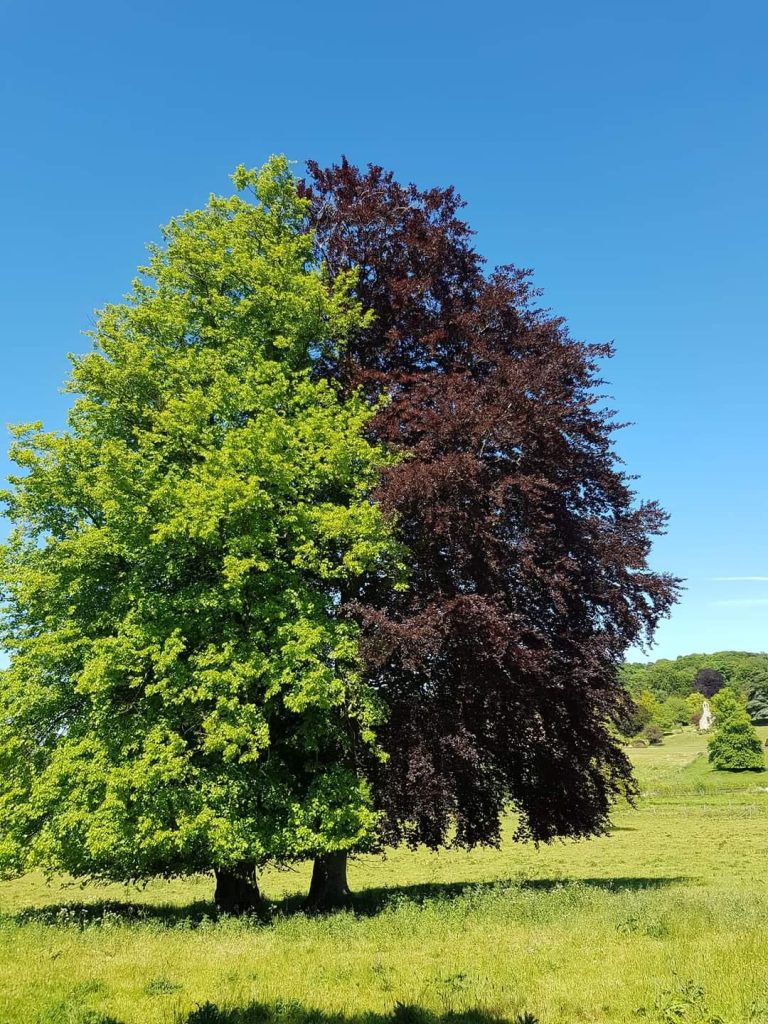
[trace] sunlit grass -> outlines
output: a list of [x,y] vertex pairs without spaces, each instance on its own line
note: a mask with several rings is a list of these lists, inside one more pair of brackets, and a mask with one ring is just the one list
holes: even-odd
[[688,732],[667,738],[662,746],[632,751],[644,796],[637,810],[618,810],[611,835],[584,843],[561,843],[538,850],[505,842],[501,849],[433,854],[396,851],[384,859],[367,857],[353,863],[349,879],[360,896],[359,913],[312,919],[295,912],[296,895],[307,890],[308,868],[266,874],[262,886],[276,908],[270,923],[213,919],[210,878],[154,883],[144,889],[73,885],[32,876],[0,885],[0,1016],[1,1024],[196,1024],[283,1021],[288,1024],[456,1020],[486,1022],[531,1013],[543,1024],[581,1021],[740,1022],[768,1022],[768,792],[768,774],[725,775],[708,767],[703,738]]

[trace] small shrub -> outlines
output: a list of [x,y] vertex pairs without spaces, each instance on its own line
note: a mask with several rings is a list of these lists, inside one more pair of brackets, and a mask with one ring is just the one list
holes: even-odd
[[700,985],[692,981],[681,983],[676,990],[666,990],[656,997],[655,1008],[658,1020],[664,1024],[725,1024],[720,1017],[711,1013],[707,1004],[705,989]]
[[144,990],[147,995],[168,995],[180,991],[183,986],[169,979],[163,977],[159,977],[151,980],[147,983]]
[[662,743],[664,734],[660,726],[654,723],[650,723],[644,730],[644,736],[648,743],[652,745],[658,745]]
[[646,740],[641,738],[633,740],[630,745],[634,748],[645,748],[648,744]]
[[637,933],[656,938],[663,937],[669,932],[666,923],[658,917],[650,917],[646,918],[639,914],[631,914],[629,917],[619,923],[616,930],[621,934],[627,935]]

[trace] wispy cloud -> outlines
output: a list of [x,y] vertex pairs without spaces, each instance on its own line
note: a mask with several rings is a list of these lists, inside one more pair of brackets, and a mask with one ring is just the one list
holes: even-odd
[[744,576],[722,576],[710,578],[713,582],[768,582],[768,575],[746,575]]
[[720,607],[738,607],[742,608],[753,607],[768,606],[768,597],[758,597],[754,598],[717,600],[709,603],[713,606]]

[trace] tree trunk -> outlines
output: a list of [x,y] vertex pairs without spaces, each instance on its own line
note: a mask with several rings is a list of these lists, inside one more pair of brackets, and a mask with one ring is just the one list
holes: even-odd
[[230,868],[214,868],[216,883],[214,898],[218,910],[223,913],[237,915],[264,910],[257,882],[255,864],[242,863]]
[[305,905],[305,910],[311,913],[323,913],[338,909],[349,908],[352,904],[352,897],[347,880],[347,852],[343,850],[321,855],[315,858],[309,893]]

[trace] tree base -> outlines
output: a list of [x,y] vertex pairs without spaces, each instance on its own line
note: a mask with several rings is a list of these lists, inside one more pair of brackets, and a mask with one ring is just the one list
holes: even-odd
[[347,851],[339,851],[315,857],[309,893],[304,905],[305,912],[316,914],[332,912],[338,910],[352,908],[353,898],[347,882]]
[[217,908],[222,914],[239,915],[250,913],[261,913],[264,909],[264,904],[257,884],[255,864],[241,864],[231,868],[215,868],[216,885],[214,899]]

